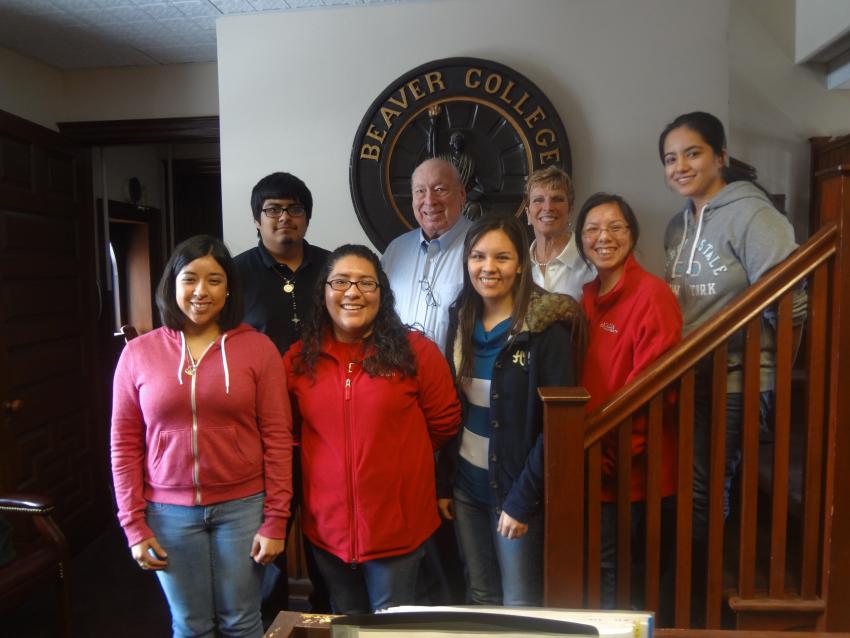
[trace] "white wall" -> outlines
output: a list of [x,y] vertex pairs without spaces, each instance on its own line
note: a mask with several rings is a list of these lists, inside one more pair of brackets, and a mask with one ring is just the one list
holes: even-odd
[[22,56],[11,50],[0,48],[0,109],[54,130],[58,130],[56,125],[63,102],[63,81],[61,72],[48,66]]
[[[787,194],[787,210],[797,230],[798,239],[806,238],[809,207],[810,137],[850,134],[850,91],[827,91],[821,75],[806,65],[794,65],[794,0],[773,0],[768,3],[757,0],[736,0],[731,5],[730,26],[730,120],[729,145],[731,154],[757,167],[760,182],[770,191]],[[801,3],[797,0],[798,14]]]
[[642,261],[655,272],[662,270],[662,229],[681,201],[666,189],[656,147],[659,130],[678,113],[701,108],[727,120],[728,90],[727,23],[728,3],[697,0],[596,0],[592,2],[564,2],[560,0],[439,0],[432,2],[223,18],[218,21],[219,81],[222,156],[224,235],[234,252],[253,246],[256,238],[248,204],[251,188],[261,176],[282,169],[302,177],[313,192],[316,204],[308,239],[329,249],[349,240],[369,243],[356,218],[351,201],[348,180],[349,154],[359,122],[375,97],[399,75],[429,60],[458,56],[480,57],[509,65],[539,86],[557,108],[571,142],[578,203],[598,189],[622,193],[632,204],[642,221]]
[[796,0],[796,32],[795,61],[805,61],[831,44],[850,31],[850,3],[846,0]]

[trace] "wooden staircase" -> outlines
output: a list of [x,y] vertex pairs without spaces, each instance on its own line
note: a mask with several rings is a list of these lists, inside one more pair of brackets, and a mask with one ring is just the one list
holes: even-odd
[[[850,162],[816,172],[816,202],[820,209],[819,228],[808,241],[708,324],[703,326],[595,412],[585,416],[586,392],[581,388],[540,388],[545,407],[546,503],[545,604],[564,607],[599,607],[600,591],[601,438],[614,431],[628,451],[633,414],[648,412],[646,535],[644,587],[647,607],[657,611],[660,591],[660,559],[663,552],[675,552],[675,628],[692,627],[692,491],[694,367],[706,357],[713,361],[712,403],[720,417],[713,422],[705,600],[705,626],[715,636],[723,630],[767,630],[850,631],[850,467]],[[726,351],[728,339],[741,330],[745,336],[742,452],[736,513],[723,523],[722,503],[726,388]],[[661,538],[661,499],[658,478],[661,461],[662,394],[668,387],[676,387],[679,429],[676,543]],[[775,425],[772,444],[765,449],[759,442],[759,356],[762,313],[772,307],[777,317]],[[807,287],[809,303],[799,375],[792,375],[794,342],[792,337],[791,294],[800,284]],[[618,538],[628,540],[630,453],[619,456],[616,471],[621,478],[617,504]],[[629,605],[630,543],[618,544],[618,606]]]

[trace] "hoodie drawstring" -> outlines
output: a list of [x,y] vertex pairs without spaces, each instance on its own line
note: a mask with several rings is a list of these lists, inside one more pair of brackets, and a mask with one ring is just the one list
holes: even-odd
[[[700,210],[698,217],[698,222],[695,236],[689,257],[687,267],[682,276],[691,275],[691,270],[703,224],[704,215],[707,204]],[[672,267],[671,278],[675,278],[675,269],[681,255],[684,246],[687,240],[687,234],[690,208],[686,207],[683,211],[684,225],[682,238],[680,242],[674,259],[672,263]]]
[[224,373],[225,383],[225,391],[229,396],[229,370],[227,362],[225,346],[225,342],[227,337],[227,332],[222,337],[221,344],[221,348],[222,364]]
[[[230,384],[229,369],[226,355],[225,344],[227,337],[227,333],[223,333],[221,340],[221,352],[222,362],[225,384],[225,393],[229,396],[229,388]],[[186,343],[185,336],[182,330],[180,331],[181,343],[181,354],[177,372],[178,384],[183,385],[182,377],[184,370],[184,366],[188,349]],[[192,361],[194,367],[200,364],[201,360],[208,350],[215,342],[214,340],[201,355],[197,362]]]
[[177,376],[179,384],[182,385],[182,375],[186,352],[187,346],[186,348],[185,336],[181,329],[180,333],[181,339],[181,356],[178,367],[177,372]]

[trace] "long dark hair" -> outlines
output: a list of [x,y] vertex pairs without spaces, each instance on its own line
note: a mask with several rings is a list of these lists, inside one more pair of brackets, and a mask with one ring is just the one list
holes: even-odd
[[467,265],[470,254],[473,248],[486,233],[498,230],[504,232],[511,242],[518,255],[520,271],[514,282],[510,334],[514,335],[521,330],[529,305],[531,294],[534,287],[531,270],[528,238],[524,227],[515,216],[488,215],[481,218],[472,225],[466,235],[463,248],[463,287],[453,305],[457,309],[460,332],[462,336],[460,369],[456,371],[459,378],[471,376],[474,357],[473,353],[472,336],[475,323],[483,314],[483,301],[473,286],[469,274]]
[[[664,165],[664,146],[667,137],[673,130],[683,127],[687,128],[699,134],[717,156],[728,155],[725,131],[722,122],[715,116],[706,112],[696,111],[683,114],[676,118],[664,128],[659,137],[658,147],[660,160]],[[782,214],[787,214],[775,204],[771,195],[767,189],[745,172],[733,170],[725,161],[721,171],[721,177],[726,185],[740,180],[751,183],[765,194],[769,200]]]
[[325,303],[325,292],[326,282],[339,259],[349,256],[361,258],[369,262],[375,270],[379,286],[380,301],[372,332],[362,341],[363,368],[370,376],[383,375],[397,371],[403,376],[416,376],[415,356],[408,340],[408,328],[402,323],[395,310],[395,299],[387,277],[376,254],[364,245],[346,244],[334,250],[328,258],[316,282],[313,293],[313,303],[314,311],[311,319],[306,325],[302,334],[302,351],[295,361],[294,370],[296,374],[305,374],[314,379],[322,342],[332,334],[333,324]]
[[216,321],[223,332],[240,325],[243,317],[243,299],[240,279],[235,269],[231,255],[226,246],[220,239],[207,235],[196,235],[185,240],[176,247],[165,268],[157,288],[155,297],[163,325],[176,330],[182,330],[187,320],[186,316],[178,306],[176,300],[176,277],[185,266],[197,259],[210,255],[223,269],[227,279],[227,296],[223,307]]

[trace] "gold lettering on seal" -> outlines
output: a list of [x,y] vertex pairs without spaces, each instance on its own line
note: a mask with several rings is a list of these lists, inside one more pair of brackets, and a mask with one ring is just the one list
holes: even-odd
[[442,77],[442,73],[438,71],[434,71],[426,74],[425,76],[425,80],[428,86],[429,93],[435,93],[435,86],[439,86],[439,89],[444,91],[446,88]]
[[379,160],[381,150],[380,146],[368,144],[363,144],[361,148],[360,159],[367,159],[377,161]]
[[529,128],[532,128],[535,122],[546,119],[546,115],[542,108],[538,105],[532,113],[527,116],[524,120],[526,124]]
[[502,77],[496,73],[492,73],[486,77],[484,87],[485,91],[489,94],[494,94],[500,90],[502,83]]
[[555,148],[555,149],[541,153],[539,155],[539,160],[541,164],[545,164],[550,159],[555,162],[560,161],[560,152],[559,148]]
[[417,101],[425,97],[425,93],[422,92],[419,86],[419,79],[413,79],[406,84],[413,96]]
[[370,124],[367,130],[366,135],[376,140],[381,143],[385,140],[387,135],[387,131],[381,131],[375,128],[374,124]]
[[388,129],[392,127],[392,123],[391,118],[400,116],[402,114],[400,112],[385,106],[380,108],[380,112]]
[[[478,88],[481,84],[482,69],[471,67],[467,72],[465,78],[465,84],[468,88],[473,89]],[[472,79],[474,75],[475,79]]]

